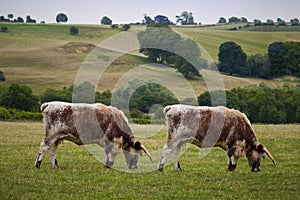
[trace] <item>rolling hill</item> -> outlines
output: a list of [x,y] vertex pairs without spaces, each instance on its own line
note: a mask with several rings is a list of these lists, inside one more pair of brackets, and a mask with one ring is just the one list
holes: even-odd
[[[8,28],[8,32],[0,32],[0,69],[5,75],[7,81],[0,83],[2,85],[8,85],[14,82],[29,85],[36,94],[41,94],[48,88],[54,88],[59,89],[64,87],[68,87],[73,84],[77,73],[82,63],[89,53],[98,44],[108,38],[121,32],[121,30],[112,29],[108,26],[92,25],[76,25],[79,29],[79,36],[74,36],[69,33],[69,29],[71,25],[41,24],[0,24]],[[226,41],[233,41],[239,44],[247,54],[266,53],[268,45],[275,41],[300,41],[300,32],[276,32],[242,31],[229,31],[221,28],[175,27],[172,29],[192,38],[204,47],[213,60],[217,61],[218,48],[220,44]],[[144,56],[134,52],[131,54],[125,54],[117,59],[105,72],[101,78],[97,90],[102,91],[108,89],[113,90],[115,85],[122,76],[136,67],[149,62]],[[237,87],[242,87],[251,84],[260,84],[262,82],[271,87],[277,87],[286,84],[298,84],[299,80],[292,77],[285,77],[273,80],[267,80],[251,78],[234,77],[225,75],[221,75],[226,89],[231,89]],[[199,94],[208,89],[203,79],[189,81],[197,93]],[[144,29],[144,26],[132,26],[132,30]]]

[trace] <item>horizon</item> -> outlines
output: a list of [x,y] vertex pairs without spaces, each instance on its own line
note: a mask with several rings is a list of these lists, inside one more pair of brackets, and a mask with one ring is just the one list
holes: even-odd
[[193,13],[195,23],[209,24],[213,24],[217,23],[221,16],[227,20],[231,17],[245,17],[249,22],[253,22],[255,18],[264,22],[268,19],[276,20],[280,18],[288,22],[292,19],[299,18],[299,13],[300,1],[296,0],[289,0],[284,2],[278,3],[268,0],[262,2],[258,0],[247,1],[243,0],[238,1],[236,0],[230,2],[214,0],[202,4],[203,0],[188,0],[182,5],[178,3],[180,1],[157,1],[159,0],[145,1],[132,0],[125,4],[115,0],[111,0],[109,4],[103,4],[103,2],[95,0],[91,0],[84,3],[76,2],[68,3],[70,2],[47,1],[41,2],[38,0],[30,0],[19,2],[15,0],[8,1],[6,0],[1,0],[0,16],[4,16],[6,18],[8,14],[13,14],[14,18],[21,17],[25,20],[28,15],[39,23],[44,20],[47,23],[56,23],[56,18],[57,14],[62,13],[66,14],[68,18],[67,24],[100,24],[102,17],[106,16],[110,18],[114,24],[141,23],[145,14],[153,19],[158,15],[163,15],[167,17],[174,23],[176,23],[176,15],[180,15],[182,11],[187,11]]

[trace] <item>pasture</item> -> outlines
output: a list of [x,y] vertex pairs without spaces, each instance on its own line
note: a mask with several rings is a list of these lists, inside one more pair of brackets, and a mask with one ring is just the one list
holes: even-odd
[[[227,163],[224,151],[216,148],[203,158],[199,158],[199,149],[191,146],[185,152],[180,158],[181,165],[184,171],[180,173],[173,171],[173,165],[167,165],[164,172],[153,171],[146,173],[128,173],[117,170],[104,168],[103,164],[93,157],[84,146],[78,146],[67,141],[58,146],[57,159],[61,169],[52,169],[48,154],[44,157],[42,165],[39,170],[34,167],[34,162],[38,153],[39,145],[44,136],[43,124],[39,122],[0,122],[0,156],[1,160],[0,171],[0,193],[1,199],[121,199],[184,199],[298,199],[300,194],[300,148],[299,144],[300,134],[300,125],[254,125],[254,129],[260,142],[266,145],[276,160],[278,166],[273,166],[272,162],[266,157],[262,164],[260,173],[252,173],[249,169],[246,158],[240,158],[236,169],[232,174],[226,171]],[[167,138],[165,127],[156,134],[145,137],[145,128],[141,127],[136,129],[135,134],[146,146],[150,152],[161,149]],[[147,160],[141,159],[139,166],[147,164]],[[158,160],[155,156],[154,164],[158,164]],[[118,157],[124,157],[121,153]],[[125,162],[121,163],[125,166]]]
[[[108,26],[90,25],[76,25],[79,29],[79,36],[70,35],[69,31],[70,25],[44,24],[5,24],[9,30],[8,33],[0,32],[0,69],[5,75],[6,81],[0,84],[9,85],[13,83],[26,84],[32,88],[35,94],[41,94],[48,88],[60,89],[71,86],[74,82],[77,73],[82,63],[94,46],[121,31],[112,29]],[[215,62],[217,60],[218,48],[221,43],[228,41],[233,41],[239,44],[247,54],[266,53],[268,45],[275,41],[300,41],[300,36],[299,32],[262,32],[240,31],[227,31],[218,26],[219,30],[213,27],[209,28],[203,28],[195,27],[191,28],[181,27],[173,27],[174,30],[182,33],[192,38],[201,45],[202,45]],[[101,92],[108,89],[113,90],[116,83],[122,75],[138,66],[142,65],[150,62],[142,55],[136,55],[136,51],[134,55],[124,55],[116,60],[105,72],[100,81],[97,90]],[[227,90],[238,87],[243,87],[250,84],[258,85],[262,82],[268,86],[273,88],[287,84],[296,84],[292,78],[282,79],[266,80],[254,78],[244,78],[222,75],[223,82]],[[207,90],[205,82],[202,79],[189,81],[198,95]],[[132,26],[131,30],[144,29],[144,26]]]

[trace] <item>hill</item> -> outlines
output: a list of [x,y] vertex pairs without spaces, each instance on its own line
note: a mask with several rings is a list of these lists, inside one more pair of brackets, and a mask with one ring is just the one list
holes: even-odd
[[[79,36],[74,36],[69,34],[70,25],[42,24],[0,24],[8,28],[8,32],[0,32],[0,71],[4,72],[6,79],[5,83],[0,83],[6,85],[16,82],[22,84],[26,84],[33,88],[35,94],[41,94],[48,88],[59,88],[68,87],[73,84],[78,70],[81,64],[89,53],[97,44],[114,35],[120,33],[121,30],[112,29],[108,26],[90,25],[76,25],[79,29]],[[191,37],[204,47],[213,60],[217,61],[218,46],[225,41],[234,41],[240,45],[247,54],[265,53],[269,44],[275,41],[286,41],[291,40],[300,41],[300,32],[272,32],[228,31],[221,28],[204,28],[194,27],[190,28],[182,27],[173,27],[174,30]],[[105,72],[101,79],[97,90],[102,91],[108,89],[112,90],[117,82],[127,71],[135,68],[135,67],[149,62],[144,56],[140,55],[135,53],[124,55],[116,60]],[[235,77],[223,75],[222,76],[226,89],[264,82],[267,86],[276,87],[286,84],[294,84],[299,83],[297,80],[289,77],[273,80],[267,80],[248,78]],[[198,95],[207,89],[205,83],[202,79],[189,81]],[[139,26],[133,26],[132,29],[142,29],[145,27]]]

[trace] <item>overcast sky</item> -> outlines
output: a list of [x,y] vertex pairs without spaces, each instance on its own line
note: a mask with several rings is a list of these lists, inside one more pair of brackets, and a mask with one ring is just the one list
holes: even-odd
[[215,23],[222,17],[228,18],[233,16],[240,17],[245,17],[250,21],[257,19],[264,21],[267,19],[273,19],[275,22],[278,17],[288,21],[293,18],[300,18],[300,0],[211,0],[126,0],[79,0],[81,1],[73,0],[0,0],[0,15],[7,17],[8,14],[14,14],[15,19],[19,16],[25,19],[28,14],[38,22],[43,21],[47,23],[55,23],[55,19],[57,14],[62,12],[66,14],[69,19],[68,23],[78,23],[99,24],[103,16],[108,16],[115,23],[141,22],[145,13],[152,18],[159,14],[167,16],[171,21],[175,22],[175,16],[184,11],[192,12],[195,20],[195,22],[204,24]]

